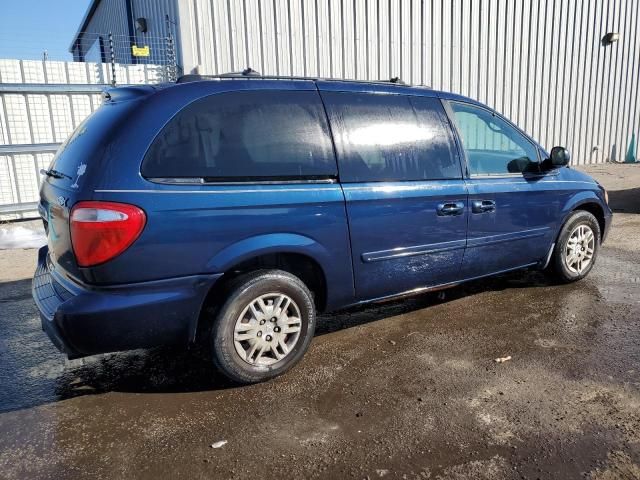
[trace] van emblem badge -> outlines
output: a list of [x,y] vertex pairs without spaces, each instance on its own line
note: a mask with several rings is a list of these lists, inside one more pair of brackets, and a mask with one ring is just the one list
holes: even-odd
[[65,207],[68,200],[68,199],[62,196],[57,197],[57,199],[58,204],[62,207]]

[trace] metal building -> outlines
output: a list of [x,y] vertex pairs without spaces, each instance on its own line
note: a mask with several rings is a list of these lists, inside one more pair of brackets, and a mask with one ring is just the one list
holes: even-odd
[[[177,6],[179,2],[175,0],[92,0],[70,45],[70,51],[76,61],[105,62],[112,61],[123,64],[147,63],[152,64],[164,63],[169,54],[170,42],[176,35]],[[143,57],[135,57],[130,46],[138,44],[150,46],[150,55]]]
[[[100,49],[109,31],[125,41],[122,55],[129,56],[130,46],[145,46],[149,39],[175,35],[177,64],[182,72],[212,74],[239,70],[249,66],[265,74],[374,79],[386,79],[397,76],[408,83],[423,84],[475,98],[509,117],[548,148],[559,143],[573,150],[573,164],[624,160],[633,134],[640,130],[640,104],[638,94],[640,74],[640,40],[636,0],[155,0],[93,0],[70,49],[79,61]],[[163,48],[161,43],[150,50]]]

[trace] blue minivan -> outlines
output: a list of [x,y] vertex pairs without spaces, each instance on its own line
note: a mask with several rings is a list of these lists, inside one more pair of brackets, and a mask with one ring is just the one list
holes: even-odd
[[44,177],[39,208],[48,236],[48,245],[41,249],[32,289],[46,334],[70,358],[171,343],[187,344],[203,340],[210,345],[212,361],[223,373],[238,383],[260,382],[285,372],[301,359],[314,334],[317,313],[452,286],[468,280],[532,266],[550,271],[564,283],[584,278],[593,266],[612,219],[605,189],[590,177],[568,167],[569,153],[560,146],[547,152],[508,120],[480,103],[458,95],[392,82],[370,82],[257,76],[242,73],[210,77],[188,76],[171,85],[123,87],[105,91],[103,105],[80,125],[60,149]]

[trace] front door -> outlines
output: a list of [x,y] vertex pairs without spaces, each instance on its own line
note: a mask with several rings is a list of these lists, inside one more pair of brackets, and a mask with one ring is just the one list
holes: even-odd
[[552,242],[553,222],[561,203],[553,192],[544,186],[550,186],[545,174],[541,173],[537,146],[520,131],[491,110],[472,104],[452,101],[448,103],[450,113],[462,142],[468,167],[469,219],[467,247],[461,273],[461,278],[471,278],[534,264],[544,258]]
[[340,177],[345,197],[350,233],[356,293],[360,300],[372,299],[454,281],[458,276],[466,241],[467,215],[467,194],[460,163],[442,104],[438,98],[384,94],[352,93],[322,91],[336,145]]

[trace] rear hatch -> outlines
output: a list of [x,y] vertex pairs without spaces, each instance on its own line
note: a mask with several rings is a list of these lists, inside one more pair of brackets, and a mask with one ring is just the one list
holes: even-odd
[[79,200],[92,200],[93,188],[97,176],[103,175],[107,168],[109,147],[111,142],[116,142],[118,137],[118,129],[123,128],[124,119],[133,106],[125,97],[124,101],[108,101],[81,123],[73,133],[58,150],[44,176],[40,192],[39,212],[43,220],[47,236],[49,251],[50,265],[61,273],[85,281],[73,253],[69,219],[71,209]]

